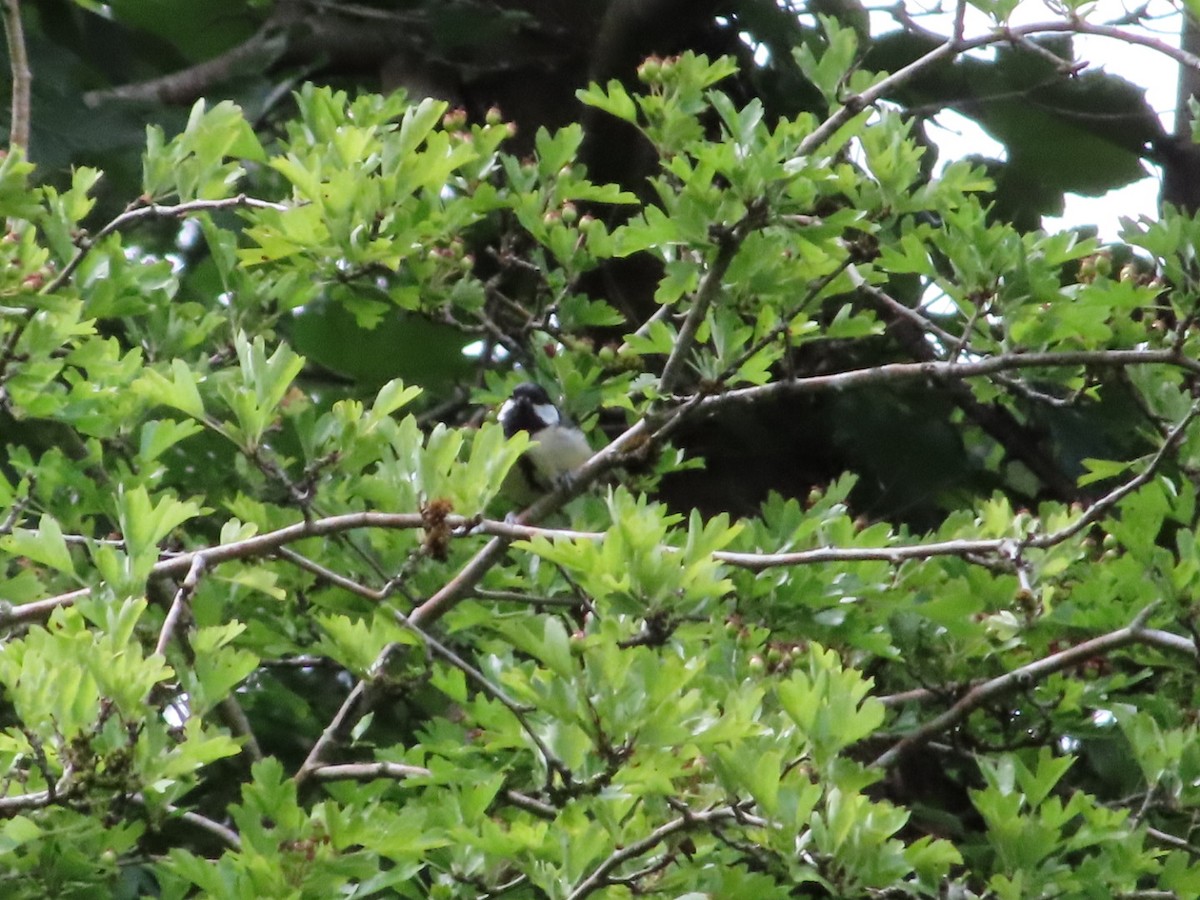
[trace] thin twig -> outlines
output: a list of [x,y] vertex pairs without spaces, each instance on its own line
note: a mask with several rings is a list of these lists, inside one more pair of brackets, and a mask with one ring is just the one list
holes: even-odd
[[[646,336],[654,325],[660,321],[664,321],[671,316],[673,306],[665,304],[662,305],[639,326],[632,336],[642,338]],[[622,343],[617,351],[618,356],[632,348],[627,339]]]
[[[549,747],[529,722],[527,714],[533,710],[518,703],[460,656],[419,627],[399,610],[393,607],[391,611],[394,618],[404,627],[413,633],[437,656],[450,665],[459,670],[484,694],[504,706],[517,721],[541,755],[546,766],[548,778],[557,775],[565,785],[572,785],[573,778],[568,768]],[[323,733],[322,738],[314,746],[296,774],[295,779],[300,784],[322,767],[321,759],[327,748],[344,734],[344,727],[340,731]],[[396,652],[390,645],[387,651],[389,657]],[[378,661],[372,670],[380,671]]]
[[512,805],[547,821],[552,821],[557,818],[559,811],[557,807],[523,793],[511,789],[505,791],[503,795],[506,801]]
[[1032,55],[1040,57],[1051,64],[1059,75],[1076,75],[1083,71],[1090,64],[1084,60],[1075,61],[1067,60],[1025,35],[1014,35],[1013,43]]
[[[309,776],[316,781],[333,781],[342,780],[365,781],[381,779],[403,780],[433,776],[431,770],[423,767],[393,762],[372,762],[364,763],[322,765],[312,770]],[[559,811],[556,807],[521,792],[509,789],[501,794],[509,804],[547,820],[555,820]]]
[[[295,776],[296,781],[300,782],[314,775],[324,764],[323,759],[332,747],[347,734],[368,710],[366,698],[370,682],[366,679],[361,679],[354,686],[333,717],[319,736]],[[390,663],[392,656],[399,650],[399,645],[393,643],[386,646],[372,665],[373,670],[380,671]]]
[[187,575],[176,591],[160,632],[155,651],[161,655],[165,655],[167,647],[192,598],[207,565],[205,556],[201,553],[194,556]]
[[[232,850],[240,851],[242,847],[240,836],[233,830],[207,817],[189,810],[183,810],[172,804],[166,804],[165,809],[169,814],[175,816],[180,820],[203,830],[217,837]],[[149,806],[144,794],[132,794],[130,799],[142,806]]]
[[954,35],[910,64],[883,78],[864,91],[846,98],[841,106],[798,144],[798,157],[810,155],[862,110],[874,104],[914,77],[942,61],[965,51],[1000,43],[1018,43],[1033,35],[1055,33],[1076,33],[1096,35],[1150,48],[1189,68],[1200,70],[1200,58],[1162,40],[1109,25],[1094,25],[1076,16],[1067,20],[1036,23],[998,28],[987,34],[965,39],[956,23]]
[[1069,20],[1035,23],[1002,29],[994,35],[965,40],[961,49],[972,49],[1002,40],[1014,40],[1043,33],[1081,33],[1110,38],[1124,43],[1144,46],[1164,55],[1183,66],[1200,71],[1200,57],[1160,39],[1110,25],[1092,24],[1080,18],[1074,18]]
[[5,515],[4,519],[0,524],[0,535],[6,535],[11,534],[15,526],[32,500],[32,483],[23,494],[15,498],[13,503]]
[[1147,827],[1146,832],[1147,836],[1158,842],[1186,852],[1196,857],[1200,857],[1200,848],[1176,836],[1152,827]]
[[717,380],[723,383],[758,353],[776,341],[782,336],[789,334],[793,321],[798,314],[811,303],[844,271],[854,268],[848,255],[834,269],[811,284],[803,299],[780,316],[780,321],[759,339],[748,347],[720,373]]
[[804,157],[813,154],[815,150],[832,137],[856,115],[912,78],[941,61],[957,54],[962,49],[961,42],[952,39],[946,41],[913,62],[879,81],[869,89],[847,98],[839,108],[801,141],[797,148],[796,157]]
[[240,836],[233,830],[209,818],[189,810],[182,810],[172,805],[167,805],[167,811],[177,815],[180,820],[210,833],[222,840],[229,848],[235,851],[240,851],[242,847]]
[[297,655],[271,659],[264,659],[260,661],[260,666],[267,668],[278,668],[283,669],[292,668],[309,669],[326,667],[333,668],[342,668],[339,664],[328,657],[316,655]]
[[492,683],[478,670],[414,623],[398,609],[391,608],[392,615],[400,624],[418,636],[433,652],[447,663],[459,670],[485,694],[506,708],[517,721],[543,757],[549,776],[557,774],[566,786],[573,783],[573,778],[569,769],[549,747],[529,722],[527,716],[533,710],[529,707],[519,704],[500,688]]
[[231,694],[220,701],[217,708],[225,725],[229,728],[231,733],[243,739],[242,751],[252,761],[256,762],[264,759],[264,755],[251,726],[249,719],[235,695]]
[[518,591],[492,590],[476,588],[471,596],[483,601],[515,603],[538,608],[542,607],[575,608],[580,606],[580,599],[572,597],[556,597],[534,596]]
[[968,4],[967,0],[957,0],[955,8],[954,22],[952,40],[956,45],[962,43],[965,33],[965,21],[967,8]]
[[[1159,364],[1175,366],[1200,375],[1200,361],[1170,350],[1114,350],[1012,353],[968,361],[927,361],[907,363],[892,363],[829,374],[815,375],[762,385],[736,389],[703,398],[697,405],[698,414],[704,416],[728,406],[765,402],[785,396],[840,391],[882,383],[899,383],[923,379],[936,380],[969,379],[1026,369],[1049,369],[1071,367],[1119,368],[1130,366]],[[673,430],[680,423],[673,423],[668,430]]]
[[126,210],[107,223],[93,236],[81,241],[75,254],[58,275],[43,287],[41,294],[51,294],[60,289],[70,278],[92,249],[104,238],[117,231],[151,218],[180,218],[197,213],[244,207],[248,208],[271,209],[282,212],[288,210],[288,206],[239,194],[233,197],[211,200],[196,200],[170,205],[151,203],[136,206]]
[[682,815],[660,826],[641,839],[626,843],[604,860],[567,895],[567,900],[580,900],[611,884],[609,876],[624,863],[638,858],[651,850],[673,835],[689,831],[714,822],[741,818],[741,812],[733,807],[720,807],[710,810],[695,812],[687,811]]
[[1151,480],[1166,459],[1176,448],[1183,439],[1187,428],[1200,412],[1200,401],[1197,401],[1180,422],[1167,436],[1159,450],[1141,473],[1117,487],[1093,503],[1073,522],[1056,531],[1028,541],[1027,546],[1042,548],[1056,545],[1079,533],[1099,519],[1122,499]]
[[894,694],[877,696],[877,698],[887,709],[912,703],[923,704],[945,699],[960,694],[964,685],[950,684],[945,686],[916,688]]
[[315,575],[325,582],[376,602],[380,602],[386,599],[388,595],[386,591],[376,590],[353,579],[336,572],[286,547],[281,547],[273,552],[278,557],[287,561]]

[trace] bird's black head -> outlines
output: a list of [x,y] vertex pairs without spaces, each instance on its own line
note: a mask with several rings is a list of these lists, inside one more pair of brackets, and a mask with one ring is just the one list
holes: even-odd
[[519,431],[525,431],[532,435],[545,428],[560,424],[561,416],[545,390],[540,385],[526,382],[516,386],[508,400],[501,406],[498,417],[506,437],[511,437]]

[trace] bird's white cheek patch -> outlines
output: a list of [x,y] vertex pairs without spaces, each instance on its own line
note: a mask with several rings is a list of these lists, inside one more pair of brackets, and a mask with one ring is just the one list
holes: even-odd
[[539,404],[534,406],[534,411],[539,420],[546,426],[553,426],[559,424],[560,418],[557,408],[552,404]]

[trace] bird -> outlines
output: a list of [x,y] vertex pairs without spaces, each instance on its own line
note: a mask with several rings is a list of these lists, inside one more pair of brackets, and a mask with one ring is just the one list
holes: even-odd
[[560,412],[543,387],[535,383],[525,382],[516,386],[500,408],[497,416],[505,436],[510,438],[523,430],[534,441],[510,472],[502,491],[514,502],[528,504],[558,486],[577,468],[592,456],[593,452],[583,432]]

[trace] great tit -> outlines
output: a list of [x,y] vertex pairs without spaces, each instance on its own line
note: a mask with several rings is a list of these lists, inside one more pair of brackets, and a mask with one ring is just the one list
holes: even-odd
[[566,475],[590,458],[593,452],[581,430],[564,417],[541,386],[531,383],[521,383],[515,387],[510,397],[500,407],[498,418],[506,437],[511,437],[521,430],[527,432],[534,442],[510,472],[504,486],[504,493],[517,503],[528,504],[558,485]]

